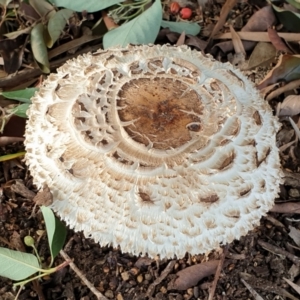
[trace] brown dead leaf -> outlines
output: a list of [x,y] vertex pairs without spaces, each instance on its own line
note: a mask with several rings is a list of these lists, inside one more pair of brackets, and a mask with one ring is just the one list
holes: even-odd
[[41,205],[48,206],[53,203],[53,197],[51,193],[49,188],[46,185],[41,192],[40,190],[36,195],[33,200],[34,201],[36,205],[43,206]]
[[270,43],[263,42],[259,42],[255,47],[250,56],[248,63],[248,69],[252,69],[260,66],[264,66],[267,65],[275,59],[276,55],[276,50],[274,46]]
[[237,34],[233,27],[230,24],[230,30],[232,37],[232,41],[234,49],[236,54],[244,54],[242,55],[246,56],[246,53],[244,47],[240,38]]
[[[241,31],[250,32],[255,36],[255,35],[256,34],[252,32],[261,31],[265,31],[270,27],[274,25],[276,21],[276,18],[273,11],[271,6],[265,6],[252,15],[245,26],[241,29]],[[227,52],[232,51],[233,47],[232,43],[233,42],[230,41],[226,42],[222,42],[215,45],[214,47],[219,47],[222,51],[226,53]],[[243,41],[243,45],[245,50],[247,51],[251,50],[255,46],[254,42],[247,41]],[[231,38],[230,34],[227,38]]]
[[[267,32],[250,32],[238,31],[237,33],[242,40],[261,42],[270,42],[270,40],[269,36]],[[296,42],[300,40],[300,34],[298,33],[293,33],[277,32],[278,36],[288,42]],[[230,39],[231,37],[231,33],[224,33],[215,36],[214,39]]]
[[290,280],[286,278],[283,277],[283,279],[297,292],[300,296],[300,286],[294,283]]
[[3,147],[9,144],[17,142],[21,142],[24,141],[24,138],[19,137],[15,137],[1,136],[0,139],[0,147]]
[[176,46],[180,46],[185,44],[185,37],[186,39],[185,31],[183,31],[180,35],[176,43]]
[[299,230],[294,227],[290,225],[289,228],[290,231],[288,235],[292,238],[296,245],[300,247],[300,230]]
[[279,204],[275,204],[271,210],[270,211],[275,213],[279,213],[288,214],[286,213],[293,214],[300,214],[300,203],[298,202],[285,202],[287,203]]
[[20,195],[24,198],[29,200],[33,200],[36,195],[33,191],[30,190],[25,186],[23,181],[19,180],[15,180],[15,181],[11,186],[11,191],[12,191]]
[[[300,83],[300,79],[298,79],[293,81],[292,81],[287,84],[283,85],[282,87],[278,87],[268,94],[268,95],[266,98],[267,101],[269,101],[276,97],[285,92],[290,91],[299,87]],[[261,93],[266,90],[270,87],[272,86],[272,85],[269,86],[261,90]],[[275,85],[279,86],[277,83],[275,84],[273,84],[273,86],[277,86]]]
[[152,259],[146,256],[142,257],[139,257],[139,258],[134,265],[136,267],[140,269],[143,267],[147,267],[147,266],[151,265],[151,263],[155,260],[153,259]]
[[280,110],[279,112],[279,116],[292,116],[296,115],[300,113],[300,96],[298,95],[288,95],[281,104]]
[[37,20],[41,17],[39,15],[34,8],[30,5],[22,1],[19,6],[18,11],[19,15],[21,16],[28,21],[32,23],[33,23],[33,21]]
[[20,235],[17,231],[13,231],[13,233],[11,237],[10,238],[10,244],[13,248],[14,249],[15,249],[22,252],[26,252],[26,249],[24,245]]
[[292,53],[288,47],[286,45],[282,39],[281,39],[276,30],[270,27],[268,29],[268,34],[271,42],[276,49],[277,51],[281,51],[289,54],[293,54]]
[[295,131],[295,133],[298,137],[300,140],[300,131],[298,126],[290,116],[289,118],[288,118],[292,126]]
[[168,286],[168,289],[183,290],[185,290],[196,285],[201,279],[211,275],[214,274],[218,266],[219,262],[219,260],[213,260],[215,261],[210,261],[194,265],[186,268],[176,273],[177,277],[174,282],[170,282]]
[[225,23],[228,15],[232,8],[236,5],[237,1],[238,0],[226,0],[226,1],[221,10],[219,19],[212,32],[210,36],[210,38],[214,36],[217,32],[218,33]]
[[266,31],[269,27],[273,26],[276,22],[276,17],[271,6],[270,7],[269,5],[262,8],[252,15],[245,26],[243,27],[241,31],[258,32],[262,31]]
[[207,46],[207,41],[205,41],[196,36],[188,35],[187,36],[186,45],[195,47],[199,50],[201,51],[205,51],[204,50]]
[[290,55],[286,54],[288,55],[282,55],[280,56],[277,64],[276,65],[266,76],[257,86],[258,90],[264,88],[269,85],[275,83],[279,81],[283,81],[287,82],[298,79],[300,78],[300,55]]

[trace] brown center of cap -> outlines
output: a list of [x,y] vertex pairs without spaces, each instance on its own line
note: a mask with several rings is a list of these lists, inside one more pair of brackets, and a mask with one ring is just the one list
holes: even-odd
[[201,131],[201,121],[200,116],[202,112],[202,108],[201,101],[198,94],[192,90],[182,81],[165,78],[157,78],[153,79],[147,78],[141,78],[132,80],[124,85],[118,95],[119,118],[123,122],[135,120],[133,124],[123,127],[131,138],[137,142],[142,143],[146,145],[153,144],[153,148],[164,150],[171,148],[177,148],[192,139],[193,133]]

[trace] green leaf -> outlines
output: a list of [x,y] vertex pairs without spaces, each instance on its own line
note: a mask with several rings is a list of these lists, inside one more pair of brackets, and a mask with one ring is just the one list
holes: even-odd
[[294,32],[300,32],[300,14],[292,11],[283,9],[274,5],[272,5],[273,9],[274,9],[279,20],[284,26],[287,30]]
[[[4,156],[0,156],[0,162],[1,162],[17,158],[25,155],[25,152],[18,152],[18,153],[3,155]],[[0,260],[0,265],[1,263],[1,258]]]
[[287,2],[293,6],[298,9],[300,9],[300,2],[296,0],[286,0]]
[[0,247],[0,266],[1,264],[0,272],[0,276],[2,276],[17,281],[22,280],[30,276],[39,271],[40,271],[40,267],[37,259],[34,255],[22,252],[12,250]]
[[31,103],[31,100],[30,100],[38,89],[39,88],[25,88],[27,89],[13,91],[3,92],[0,93],[2,95],[6,98],[13,100],[15,100],[26,103]]
[[31,32],[31,46],[33,53],[34,57],[36,60],[39,66],[43,72],[48,73],[50,72],[50,68],[48,58],[47,48],[44,39],[45,26],[41,23],[40,22],[39,24],[35,25]]
[[73,10],[65,9],[61,9],[49,19],[48,26],[48,30],[50,37],[50,39],[46,46],[50,49],[60,36],[63,31],[68,20],[73,14],[74,12]]
[[26,113],[28,109],[30,104],[26,103],[19,105],[11,112],[15,115],[19,117],[26,118],[27,118],[27,114]]
[[62,222],[56,218],[54,214],[50,208],[43,206],[42,205],[41,209],[45,221],[48,239],[49,246],[51,254],[51,262],[50,267],[52,264],[54,259],[59,252],[62,248],[64,244],[67,232],[66,228]]
[[14,39],[23,34],[29,34],[32,29],[32,26],[28,26],[30,27],[26,27],[26,28],[15,31],[14,31],[4,34],[3,35],[10,39]]
[[51,3],[58,7],[62,7],[70,9],[75,11],[82,12],[82,11],[93,12],[105,9],[106,8],[114,5],[121,2],[126,1],[124,0],[91,0],[87,1],[83,0],[50,0]]
[[159,31],[162,18],[162,9],[160,0],[156,0],[149,9],[148,9],[140,15],[129,22],[122,25],[106,33],[103,38],[103,43],[104,49],[114,46],[118,45],[123,47],[129,44],[146,44],[153,43],[155,40]]
[[193,35],[197,35],[200,32],[201,28],[198,24],[194,23],[180,22],[175,22],[162,20],[161,25],[161,27],[165,28],[169,28],[171,31],[176,32],[181,34],[183,31],[187,34]]
[[55,8],[48,2],[44,0],[29,0],[29,3],[41,17],[43,17],[47,20],[49,20],[56,12]]
[[2,7],[6,7],[11,1],[12,3],[12,0],[0,0],[0,4]]

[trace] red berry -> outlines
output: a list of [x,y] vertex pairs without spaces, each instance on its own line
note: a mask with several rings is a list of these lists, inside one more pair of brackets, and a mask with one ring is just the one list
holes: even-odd
[[190,19],[192,15],[192,10],[189,8],[182,8],[180,11],[180,17],[183,19]]
[[172,2],[170,5],[170,10],[171,14],[175,14],[174,15],[178,14],[178,13],[180,9],[180,5],[176,2]]

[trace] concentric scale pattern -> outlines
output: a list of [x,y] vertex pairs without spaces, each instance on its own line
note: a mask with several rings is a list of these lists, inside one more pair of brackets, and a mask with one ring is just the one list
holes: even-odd
[[204,253],[239,238],[253,228],[272,206],[281,182],[280,162],[274,138],[280,126],[270,108],[247,79],[230,65],[220,63],[186,47],[158,46],[144,46],[111,49],[81,56],[68,62],[48,77],[38,93],[33,97],[26,129],[26,160],[36,185],[40,188],[48,186],[53,196],[52,209],[73,228],[78,231],[83,230],[86,237],[91,237],[101,244],[120,245],[122,251],[153,256],[159,253],[161,257],[183,257],[187,251],[192,254]]

